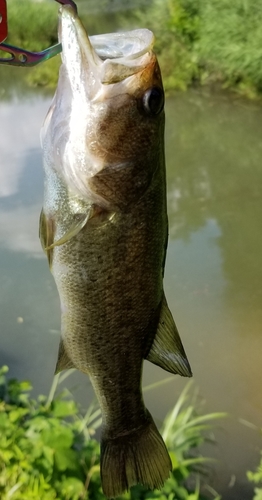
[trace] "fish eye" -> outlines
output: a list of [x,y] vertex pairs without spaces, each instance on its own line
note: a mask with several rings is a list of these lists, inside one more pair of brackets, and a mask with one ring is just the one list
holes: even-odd
[[157,115],[163,110],[164,104],[164,93],[162,89],[158,87],[152,87],[145,92],[143,96],[143,107],[147,114],[152,115]]

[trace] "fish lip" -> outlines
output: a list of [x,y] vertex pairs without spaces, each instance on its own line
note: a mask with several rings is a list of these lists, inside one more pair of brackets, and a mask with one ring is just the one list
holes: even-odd
[[91,36],[89,37],[84,27],[75,10],[69,5],[64,5],[59,10],[59,39],[63,47],[62,60],[68,68],[69,62],[64,54],[71,50],[68,40],[69,34],[72,34],[79,47],[79,52],[84,61],[92,68],[93,72],[102,84],[107,84],[119,82],[140,71],[147,66],[152,50],[154,42],[154,35],[149,29],[140,29],[124,32],[113,33]]
[[70,45],[71,41],[70,36],[75,38],[79,45],[80,50],[83,51],[88,58],[89,63],[93,60],[94,63],[98,65],[102,62],[97,55],[91,44],[90,40],[84,27],[80,20],[76,11],[69,5],[63,5],[59,10],[59,15],[58,36],[59,40],[62,44],[63,51],[62,52],[62,61],[63,59],[63,52],[67,51],[71,49]]

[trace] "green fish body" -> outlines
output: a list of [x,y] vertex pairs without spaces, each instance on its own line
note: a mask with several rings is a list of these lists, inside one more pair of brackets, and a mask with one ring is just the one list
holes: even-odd
[[59,292],[61,304],[61,339],[56,372],[73,367],[89,375],[101,406],[103,422],[101,442],[101,474],[103,491],[109,498],[117,496],[138,482],[152,489],[161,487],[171,470],[171,462],[164,443],[143,401],[141,385],[143,359],[147,359],[168,371],[191,377],[191,371],[178,333],[163,292],[163,278],[167,241],[167,226],[164,145],[164,97],[159,66],[152,50],[153,34],[147,30],[137,30],[123,34],[98,35],[89,39],[76,13],[69,7],[63,7],[60,12],[59,36],[63,47],[63,59],[56,93],[42,130],[42,141],[45,175],[44,203],[40,221],[40,238]]

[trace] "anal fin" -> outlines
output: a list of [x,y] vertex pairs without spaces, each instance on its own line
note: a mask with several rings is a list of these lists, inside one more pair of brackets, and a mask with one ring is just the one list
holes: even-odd
[[63,339],[61,339],[60,342],[59,347],[58,358],[56,366],[55,373],[56,374],[62,371],[63,370],[75,368],[74,364],[73,363],[70,359],[67,354],[64,346]]
[[157,331],[150,350],[146,358],[146,359],[167,371],[175,374],[179,374],[183,376],[191,377],[192,375],[191,369],[180,338],[178,331],[164,295],[162,301],[160,316]]

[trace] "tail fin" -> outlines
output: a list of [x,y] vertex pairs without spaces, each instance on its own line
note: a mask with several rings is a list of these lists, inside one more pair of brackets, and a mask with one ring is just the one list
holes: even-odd
[[151,489],[163,487],[164,482],[169,476],[172,466],[170,458],[163,440],[151,416],[148,411],[148,421],[146,425],[130,433],[114,438],[102,438],[101,443],[101,476],[103,492],[109,498],[113,498],[118,496],[129,489],[132,485],[141,484]]

